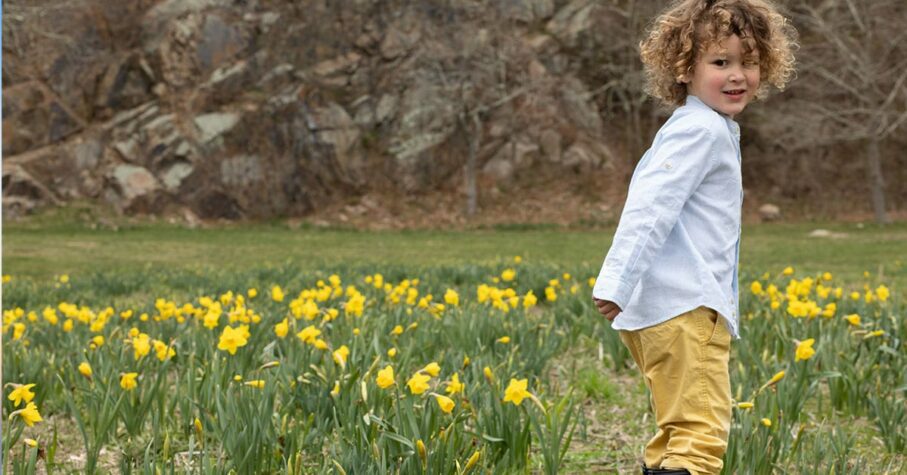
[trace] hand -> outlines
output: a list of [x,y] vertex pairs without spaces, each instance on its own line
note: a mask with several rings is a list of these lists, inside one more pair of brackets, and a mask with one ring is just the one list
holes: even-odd
[[593,297],[593,300],[598,310],[608,321],[613,322],[617,315],[623,311],[615,303],[611,301],[598,299]]

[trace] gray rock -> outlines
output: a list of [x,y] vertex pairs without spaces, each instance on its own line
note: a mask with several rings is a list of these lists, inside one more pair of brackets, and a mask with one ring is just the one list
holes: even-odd
[[246,48],[247,44],[240,31],[227,23],[218,15],[210,14],[206,16],[200,32],[200,36],[196,51],[196,57],[203,71],[211,70],[232,59],[239,53]]
[[103,144],[98,140],[93,138],[89,138],[84,140],[80,140],[73,146],[73,152],[77,169],[90,171],[96,168],[103,153]]
[[143,167],[128,164],[124,164],[115,167],[110,175],[122,200],[119,207],[121,208],[128,208],[132,201],[137,198],[149,195],[153,193],[160,188],[158,181],[148,170]]
[[508,181],[513,177],[515,170],[514,164],[504,156],[499,154],[487,162],[482,169],[482,173],[492,178],[498,182],[504,182]]
[[779,219],[781,215],[781,210],[777,205],[771,204],[763,204],[758,210],[760,215],[763,220],[767,221],[771,221]]
[[185,178],[192,174],[194,170],[194,166],[190,162],[183,160],[179,160],[168,167],[161,175],[161,181],[166,189],[169,191],[177,191]]
[[152,98],[152,88],[154,81],[146,66],[142,66],[142,61],[138,54],[131,54],[122,57],[117,61],[108,65],[98,86],[95,107],[101,109],[108,108],[114,110],[130,109],[146,102]]
[[239,121],[241,117],[240,114],[232,112],[226,112],[224,113],[213,113],[197,116],[193,121],[199,131],[198,138],[200,143],[208,143],[233,128]]
[[79,118],[74,116],[62,103],[54,98],[52,93],[37,82],[28,82],[5,88],[3,92],[3,154],[13,155],[60,141],[82,129],[83,124]]
[[559,162],[561,159],[562,150],[561,135],[553,129],[546,129],[541,134],[539,138],[539,143],[543,156],[548,160],[554,162]]
[[262,162],[260,157],[255,155],[237,155],[223,160],[220,164],[221,176],[222,184],[232,187],[246,187],[262,181],[264,177]]

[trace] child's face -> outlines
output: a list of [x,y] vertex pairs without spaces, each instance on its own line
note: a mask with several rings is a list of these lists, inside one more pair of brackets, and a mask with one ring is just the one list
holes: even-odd
[[757,53],[745,56],[739,36],[733,34],[718,44],[713,44],[700,54],[695,64],[692,76],[684,79],[688,94],[694,95],[716,111],[731,118],[743,111],[746,106],[754,97],[759,85],[760,73]]

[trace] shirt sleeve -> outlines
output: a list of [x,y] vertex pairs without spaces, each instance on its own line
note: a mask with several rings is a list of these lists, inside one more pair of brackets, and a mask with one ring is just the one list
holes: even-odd
[[613,240],[593,289],[593,297],[616,303],[621,309],[625,309],[635,288],[641,277],[650,267],[677,221],[684,205],[714,165],[714,136],[706,127],[694,126],[686,129],[666,131],[660,143],[650,156],[643,159],[632,178],[626,202]]

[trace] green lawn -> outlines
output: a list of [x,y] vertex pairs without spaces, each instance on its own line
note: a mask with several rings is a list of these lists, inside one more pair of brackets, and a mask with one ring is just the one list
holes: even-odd
[[[223,270],[242,269],[264,265],[290,265],[302,271],[321,269],[338,265],[371,267],[384,265],[413,266],[437,266],[490,263],[518,255],[534,263],[544,263],[583,275],[596,273],[611,241],[613,229],[569,229],[541,226],[451,231],[429,230],[368,232],[353,230],[316,228],[308,226],[293,229],[281,223],[268,224],[226,225],[203,229],[189,229],[161,223],[119,224],[116,230],[106,227],[95,229],[70,217],[41,216],[24,221],[3,223],[3,273],[16,276],[42,278],[64,273],[73,274],[143,269],[147,266],[179,269],[216,267]],[[864,270],[892,285],[903,287],[907,277],[903,262],[907,255],[907,222],[885,226],[832,223],[786,223],[744,226],[741,250],[741,271],[745,274],[775,273],[787,266],[794,266],[798,274],[829,271],[848,280],[860,279]],[[814,229],[825,229],[843,236],[832,238],[808,237]]]

